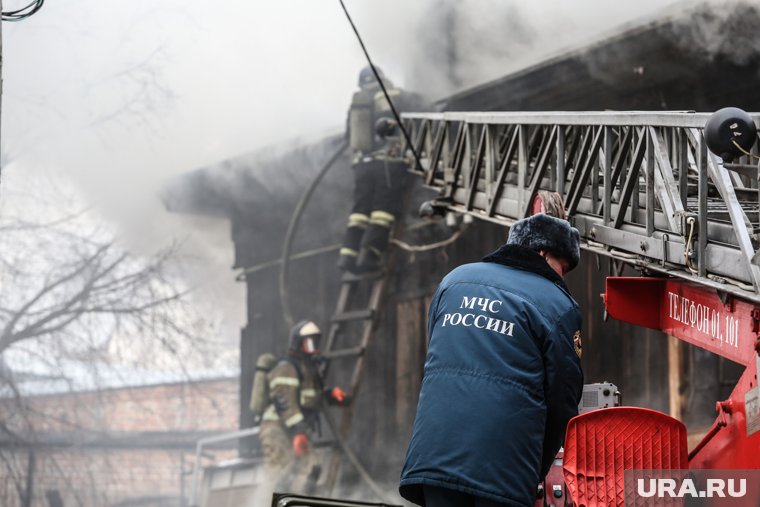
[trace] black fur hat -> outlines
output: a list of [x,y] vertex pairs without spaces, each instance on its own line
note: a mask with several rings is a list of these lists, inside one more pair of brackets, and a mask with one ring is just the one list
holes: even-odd
[[545,214],[541,213],[517,221],[510,229],[507,244],[519,245],[537,251],[544,250],[552,253],[568,261],[572,270],[578,265],[580,257],[579,236],[579,231],[570,225],[568,221]]

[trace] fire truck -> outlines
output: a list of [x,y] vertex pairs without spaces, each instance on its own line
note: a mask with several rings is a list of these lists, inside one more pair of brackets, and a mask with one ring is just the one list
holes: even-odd
[[[760,391],[757,378],[760,359],[760,190],[756,126],[760,124],[760,116],[732,110],[711,114],[688,112],[458,112],[404,114],[405,150],[418,158],[409,170],[439,195],[427,208],[507,225],[542,210],[542,195],[549,192],[561,194],[570,222],[579,230],[584,251],[609,259],[619,275],[625,266],[635,268],[637,276],[608,276],[601,304],[613,318],[661,332],[741,365],[744,369],[728,399],[715,399],[716,419],[700,442],[688,450],[685,426],[675,418],[649,409],[619,406],[614,384],[591,385],[584,392],[581,414],[569,423],[564,449],[541,487],[537,505],[611,506],[625,504],[627,472],[633,469],[690,471],[760,469]],[[272,506],[380,505],[284,495],[274,498]],[[207,468],[199,504],[210,497],[215,481],[223,488],[233,483],[231,467]],[[747,505],[760,505],[760,492],[750,484]]]

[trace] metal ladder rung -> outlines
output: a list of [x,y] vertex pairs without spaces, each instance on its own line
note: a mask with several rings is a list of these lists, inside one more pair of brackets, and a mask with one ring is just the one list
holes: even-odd
[[360,356],[364,354],[365,348],[361,346],[357,347],[350,348],[324,352],[323,356],[328,359],[335,359],[339,358],[356,356]]
[[342,283],[353,283],[370,280],[368,281],[376,280],[382,278],[385,274],[385,270],[384,269],[373,272],[362,274],[356,274],[349,272],[342,273],[341,280]]
[[337,440],[333,439],[324,439],[326,440],[321,440],[313,442],[310,444],[315,448],[335,448],[339,446]]
[[369,320],[373,318],[375,314],[374,309],[368,308],[366,309],[354,310],[336,314],[331,319],[333,323],[350,321],[359,320]]

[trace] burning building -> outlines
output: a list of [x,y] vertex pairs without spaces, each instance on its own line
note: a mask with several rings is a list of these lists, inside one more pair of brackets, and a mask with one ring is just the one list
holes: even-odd
[[[248,323],[241,333],[240,427],[254,423],[247,409],[256,357],[263,352],[284,353],[288,331],[283,315],[283,299],[296,315],[325,325],[331,320],[341,278],[335,266],[337,248],[349,210],[351,177],[349,159],[343,155],[318,187],[294,236],[289,274],[281,291],[280,280],[283,246],[291,216],[303,192],[340,143],[340,134],[315,141],[250,153],[193,171],[170,184],[164,197],[171,212],[206,214],[229,218],[235,252],[235,266],[247,288]],[[628,28],[595,43],[553,57],[506,76],[438,101],[437,108],[447,111],[693,110],[708,112],[731,104],[752,111],[760,109],[760,98],[755,82],[760,56],[754,47],[754,36],[760,28],[760,9],[747,5],[742,13],[719,15],[705,6]],[[355,403],[350,445],[360,450],[368,469],[387,484],[394,484],[413,420],[426,347],[426,311],[431,296],[442,276],[455,266],[480,259],[503,242],[508,231],[485,220],[465,228],[459,218],[452,227],[441,222],[421,223],[416,216],[417,205],[434,196],[412,177],[408,183],[415,186],[402,238],[408,244],[429,244],[459,233],[457,242],[426,252],[399,251],[379,316],[374,340],[366,351],[367,369],[364,383]],[[625,395],[626,404],[650,407],[706,427],[712,420],[714,399],[721,399],[738,374],[735,365],[681,344],[670,343],[660,332],[637,328],[606,318],[599,296],[611,268],[607,260],[584,253],[580,267],[567,277],[568,284],[584,314],[584,368],[587,382],[614,381]]]

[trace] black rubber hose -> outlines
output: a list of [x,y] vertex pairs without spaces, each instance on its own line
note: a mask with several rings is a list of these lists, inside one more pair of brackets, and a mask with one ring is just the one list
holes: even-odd
[[331,157],[329,158],[304,192],[299,201],[291,216],[283,245],[281,263],[279,277],[279,290],[281,306],[287,329],[293,328],[294,322],[290,307],[287,289],[287,279],[292,241],[304,210],[312,195],[323,178],[330,169],[344,152],[348,146],[348,141],[344,139]]

